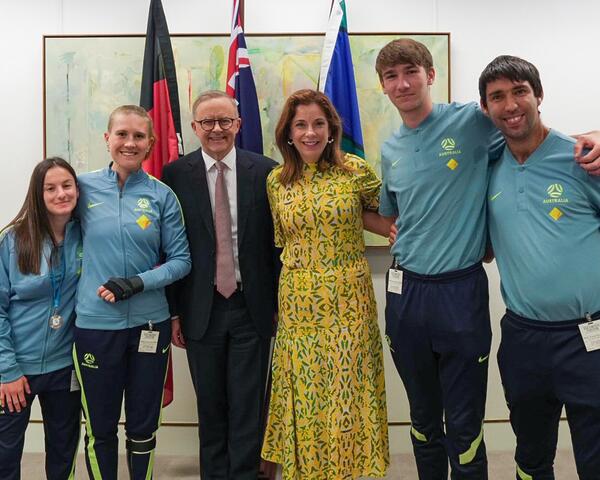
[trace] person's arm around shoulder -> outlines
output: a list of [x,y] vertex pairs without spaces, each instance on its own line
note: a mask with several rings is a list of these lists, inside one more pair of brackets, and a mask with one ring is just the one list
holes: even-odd
[[575,159],[581,166],[585,170],[591,175],[600,175],[600,131],[592,131],[582,134],[572,136],[577,140],[577,142],[574,148]]

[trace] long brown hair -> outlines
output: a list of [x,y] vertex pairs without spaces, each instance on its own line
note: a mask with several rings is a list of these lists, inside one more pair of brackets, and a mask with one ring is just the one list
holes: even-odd
[[321,92],[310,89],[303,89],[295,92],[286,100],[276,128],[275,135],[276,143],[282,155],[284,162],[279,178],[281,184],[288,185],[298,181],[302,175],[304,163],[297,149],[293,145],[287,144],[290,137],[291,125],[298,106],[316,104],[321,108],[328,123],[332,143],[328,143],[317,163],[317,167],[321,172],[332,166],[336,166],[346,171],[353,171],[344,164],[343,155],[340,148],[342,135],[342,126],[340,118],[329,98]]
[[23,204],[17,215],[5,228],[12,227],[14,232],[18,266],[20,271],[25,274],[39,274],[44,240],[48,238],[55,240],[51,228],[47,210],[44,200],[44,183],[47,172],[52,168],[59,167],[67,170],[77,184],[76,173],[70,164],[60,157],[50,157],[37,164],[32,172],[27,193]]

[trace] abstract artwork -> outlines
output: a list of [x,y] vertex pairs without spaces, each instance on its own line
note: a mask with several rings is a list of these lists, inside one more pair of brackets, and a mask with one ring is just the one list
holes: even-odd
[[[44,41],[44,146],[46,156],[57,155],[68,160],[79,173],[104,167],[110,161],[103,138],[109,113],[120,104],[139,104],[140,87],[144,42],[144,35],[126,36],[45,36]],[[246,35],[260,105],[265,154],[277,160],[281,159],[274,142],[274,130],[285,98],[299,88],[316,88],[319,73],[323,34],[278,35]],[[432,88],[432,96],[435,102],[448,102],[450,98],[449,34],[399,34],[354,34],[350,37],[367,161],[380,173],[380,145],[401,123],[398,113],[382,92],[374,66],[376,57],[381,47],[394,38],[409,37],[425,43],[432,52],[436,71],[436,81]],[[199,146],[191,128],[191,105],[199,92],[209,89],[224,89],[229,35],[192,36],[188,35],[172,35],[172,41],[177,71],[185,152],[190,152]],[[368,245],[382,245],[381,237],[367,236]]]

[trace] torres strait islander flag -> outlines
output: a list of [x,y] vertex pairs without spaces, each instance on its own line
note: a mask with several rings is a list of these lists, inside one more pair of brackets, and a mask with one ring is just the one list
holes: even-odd
[[242,17],[240,10],[240,0],[233,0],[233,11],[227,74],[226,93],[237,100],[239,113],[242,120],[240,131],[236,138],[236,146],[262,155],[263,149],[262,132],[257,94],[251,68],[243,30]]
[[319,81],[319,89],[329,97],[342,119],[343,127],[342,147],[343,152],[352,153],[364,159],[364,146],[361,128],[358,101],[351,52],[348,34],[345,4],[345,0],[333,0],[330,16],[323,48]]
[[161,1],[157,0],[151,0],[147,28],[143,65],[140,104],[149,114],[153,121],[156,139],[152,153],[143,165],[144,170],[157,178],[161,178],[163,165],[175,160],[184,153],[181,132],[180,110],[175,66],[168,28]]
[[[147,111],[152,119],[156,138],[154,147],[150,156],[143,164],[144,170],[158,179],[162,177],[162,170],[164,165],[177,159],[183,152],[183,146],[181,132],[180,111],[175,66],[168,28],[161,1],[157,0],[151,0],[150,5],[143,64],[140,101],[140,106]],[[168,365],[163,394],[163,406],[169,405],[173,400],[174,393],[172,359],[171,351],[169,350]]]

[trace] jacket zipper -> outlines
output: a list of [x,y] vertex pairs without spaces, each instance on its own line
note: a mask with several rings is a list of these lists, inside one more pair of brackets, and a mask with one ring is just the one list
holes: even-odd
[[[51,332],[49,327],[50,321],[50,317],[53,313],[54,305],[54,292],[51,286],[50,306],[49,313],[46,317],[45,324],[42,328],[45,333],[44,337],[44,341],[41,359],[41,364],[40,373],[46,373],[46,361],[47,349],[49,338]],[[52,263],[50,260],[49,265],[48,277],[50,276],[52,267]]]
[[[121,247],[123,266],[124,277],[128,279],[125,244],[123,230],[124,230],[123,213],[123,196],[125,187],[125,183],[122,188],[119,189],[119,230],[121,243]],[[129,328],[129,302],[127,302],[127,311],[126,328]]]

